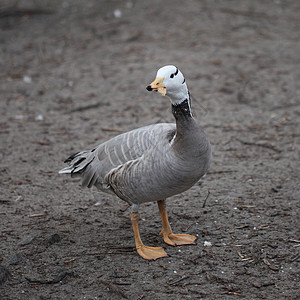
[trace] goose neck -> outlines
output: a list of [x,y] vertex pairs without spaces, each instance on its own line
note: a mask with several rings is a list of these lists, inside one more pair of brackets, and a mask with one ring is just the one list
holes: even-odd
[[184,100],[177,104],[172,104],[172,112],[174,117],[176,121],[177,122],[181,120],[188,120],[194,118],[192,117],[190,101],[188,98]]

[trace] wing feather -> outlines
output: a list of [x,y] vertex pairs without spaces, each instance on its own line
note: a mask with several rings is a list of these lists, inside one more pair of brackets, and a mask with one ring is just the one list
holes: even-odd
[[[107,186],[108,182],[113,182],[116,180],[122,180],[122,176],[117,171],[128,172],[136,168],[133,168],[140,160],[145,153],[157,145],[158,142],[164,142],[168,143],[168,137],[171,132],[175,131],[175,124],[160,123],[139,128],[117,136],[101,144],[97,147],[89,151],[85,151],[77,153],[65,160],[69,163],[69,167],[63,169],[59,173],[71,173],[72,177],[78,174],[82,176],[82,186],[92,187],[94,184],[100,189],[109,193]],[[118,173],[118,177],[113,175],[117,173]]]

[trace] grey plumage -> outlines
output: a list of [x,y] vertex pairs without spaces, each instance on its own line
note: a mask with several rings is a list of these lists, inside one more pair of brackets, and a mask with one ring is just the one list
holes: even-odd
[[175,124],[169,124],[165,123],[146,126],[117,136],[108,141],[101,144],[93,150],[77,153],[66,160],[70,165],[58,173],[68,173],[73,176],[80,175],[82,179],[82,187],[90,187],[94,186],[105,192],[113,193],[130,204],[136,204],[164,199],[187,190],[203,176],[208,169],[211,154],[209,141],[204,133],[192,117],[189,122],[181,120],[177,123],[177,132]]

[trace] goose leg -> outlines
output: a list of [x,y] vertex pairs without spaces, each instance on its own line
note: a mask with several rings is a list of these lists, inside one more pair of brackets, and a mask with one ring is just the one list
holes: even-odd
[[131,220],[134,233],[135,242],[137,251],[139,255],[145,259],[150,260],[155,260],[162,257],[167,257],[168,255],[167,254],[162,247],[149,247],[144,245],[141,239],[139,232],[138,222],[139,220],[139,213],[137,212],[132,212],[130,215]]
[[174,246],[178,245],[195,244],[194,241],[196,240],[196,236],[185,234],[175,234],[173,233],[169,222],[168,219],[166,207],[166,202],[165,200],[162,200],[158,201],[158,206],[160,213],[162,221],[162,230],[159,235],[163,235],[164,241],[168,244]]

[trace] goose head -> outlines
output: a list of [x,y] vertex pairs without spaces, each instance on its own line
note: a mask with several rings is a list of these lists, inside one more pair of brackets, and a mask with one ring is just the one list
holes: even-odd
[[149,91],[154,91],[158,92],[162,95],[165,96],[165,95],[169,97],[172,104],[176,105],[189,98],[188,88],[187,87],[184,76],[178,68],[172,65],[168,65],[158,69],[155,80],[149,85],[145,88]]

